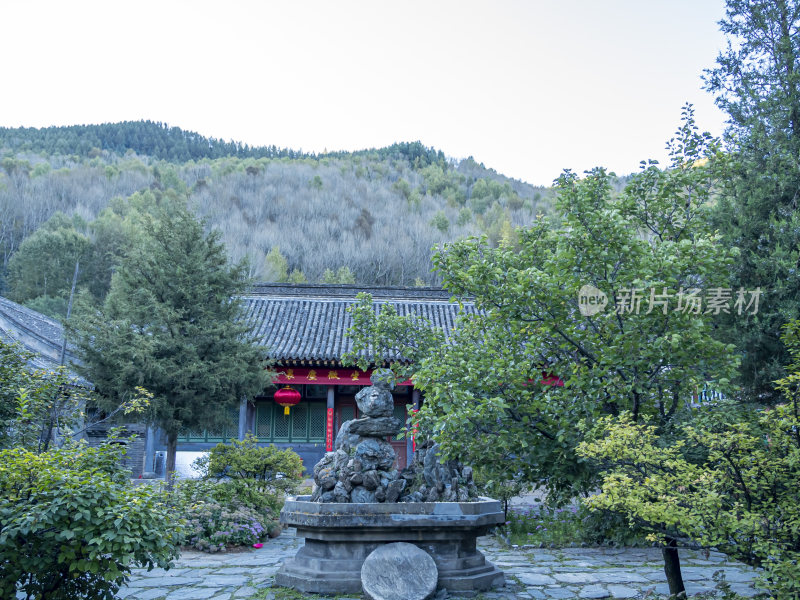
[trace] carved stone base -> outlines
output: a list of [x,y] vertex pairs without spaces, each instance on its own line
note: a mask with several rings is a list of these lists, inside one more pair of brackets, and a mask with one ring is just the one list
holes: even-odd
[[393,542],[410,542],[428,552],[434,560],[439,572],[438,589],[445,588],[464,597],[504,585],[504,575],[476,549],[476,538],[504,520],[499,501],[483,498],[477,502],[453,503],[375,503],[365,504],[308,502],[307,496],[288,500],[281,512],[280,523],[297,528],[297,536],[305,538],[305,543],[293,558],[287,559],[276,576],[276,583],[306,593],[345,594],[361,592],[361,567],[367,556],[380,545]]

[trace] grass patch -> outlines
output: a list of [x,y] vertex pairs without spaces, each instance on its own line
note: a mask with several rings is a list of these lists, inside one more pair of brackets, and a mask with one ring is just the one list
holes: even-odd
[[275,586],[260,589],[257,594],[250,597],[254,600],[265,600],[269,599],[278,600],[328,600],[360,598],[362,597],[361,593],[347,594],[344,595],[340,594],[335,596],[314,594],[310,593],[303,593],[292,588]]

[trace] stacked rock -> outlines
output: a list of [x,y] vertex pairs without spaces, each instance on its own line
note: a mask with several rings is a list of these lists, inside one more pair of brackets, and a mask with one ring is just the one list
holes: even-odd
[[371,377],[372,386],[363,389],[355,396],[358,407],[363,417],[345,422],[338,433],[334,452],[327,453],[314,469],[315,490],[311,501],[330,502],[397,502],[408,481],[401,477],[394,465],[396,456],[393,448],[386,438],[397,434],[404,424],[392,416],[394,405],[391,392],[394,388],[393,374],[388,370],[376,370]]
[[402,422],[392,416],[394,405],[391,392],[394,388],[394,379],[391,370],[376,370],[371,377],[372,386],[363,389],[355,396],[358,407],[363,417],[345,422],[338,433],[334,452],[327,453],[314,468],[315,489],[311,501],[353,503],[394,502],[467,501],[478,496],[470,468],[461,466],[457,461],[440,462],[434,444],[422,444],[415,455],[411,466],[399,472],[394,466],[396,456],[393,448],[386,438],[397,434],[403,426]]
[[[462,465],[459,461],[453,460],[442,462],[439,457],[438,445],[430,441],[420,443],[415,454],[414,459],[408,470],[414,474],[414,484],[407,489],[408,497],[402,500],[409,502],[466,502],[476,499],[479,495],[476,485],[473,480],[473,472],[472,467]],[[421,478],[416,474],[423,473]]]

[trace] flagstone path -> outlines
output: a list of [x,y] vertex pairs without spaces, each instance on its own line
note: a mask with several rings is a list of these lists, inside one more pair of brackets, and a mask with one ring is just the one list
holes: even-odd
[[[650,548],[573,548],[559,549],[505,548],[489,536],[480,540],[479,546],[487,557],[506,573],[506,588],[484,593],[478,598],[488,600],[533,599],[639,598],[668,593],[659,550]],[[283,591],[270,589],[283,559],[294,554],[302,541],[294,537],[294,530],[290,530],[267,542],[262,549],[234,553],[208,554],[197,552],[184,552],[173,569],[152,571],[136,570],[128,585],[120,593],[120,597],[129,600],[236,600],[254,598],[277,600],[288,597]],[[681,551],[682,572],[689,595],[712,590],[715,584],[712,578],[714,571],[723,570],[733,591],[749,597],[755,593],[751,583],[757,574],[747,566],[728,560],[723,554]],[[292,594],[289,598],[303,597]],[[446,594],[436,596],[441,600]]]

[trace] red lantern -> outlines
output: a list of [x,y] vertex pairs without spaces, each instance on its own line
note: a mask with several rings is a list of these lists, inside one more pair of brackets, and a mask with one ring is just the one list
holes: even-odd
[[274,398],[277,404],[284,407],[284,415],[290,415],[290,407],[296,405],[300,402],[301,396],[300,392],[287,385],[287,386],[276,391],[274,395]]

